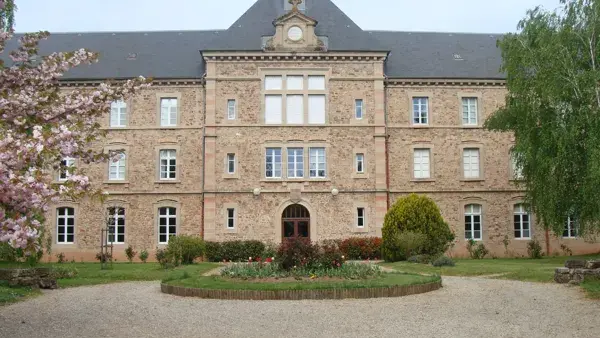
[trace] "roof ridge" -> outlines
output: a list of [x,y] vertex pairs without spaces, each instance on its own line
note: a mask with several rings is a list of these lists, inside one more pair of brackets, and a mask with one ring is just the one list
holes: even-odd
[[[51,35],[66,34],[133,34],[154,33],[183,33],[187,32],[191,33],[204,32],[217,32],[226,31],[226,29],[208,29],[206,30],[172,30],[138,31],[84,31],[62,32],[50,32]],[[16,32],[13,34],[26,34],[31,32]]]
[[365,32],[370,33],[405,33],[434,34],[450,34],[473,35],[505,35],[510,33],[506,32],[508,33],[488,33],[484,32],[480,33],[476,32],[467,32],[445,31],[404,31],[384,30],[365,30]]

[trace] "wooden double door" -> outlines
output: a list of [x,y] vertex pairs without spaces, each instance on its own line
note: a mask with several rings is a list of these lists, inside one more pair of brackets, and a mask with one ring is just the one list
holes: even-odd
[[289,238],[310,238],[310,215],[308,211],[305,207],[301,205],[296,204],[292,205],[285,209],[282,215],[282,236],[284,239]]

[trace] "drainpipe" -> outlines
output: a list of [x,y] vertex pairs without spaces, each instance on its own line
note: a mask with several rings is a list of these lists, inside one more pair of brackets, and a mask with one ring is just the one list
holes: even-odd
[[202,181],[202,200],[201,205],[202,209],[201,216],[201,238],[204,239],[205,219],[205,203],[204,205],[205,197],[205,175],[206,171],[205,166],[205,157],[206,123],[206,79],[206,73],[204,73],[202,77],[201,83],[201,87],[203,90],[203,102],[202,111],[203,117],[202,140]]
[[390,173],[389,152],[389,136],[387,132],[388,118],[388,111],[387,107],[388,95],[388,89],[386,84],[387,82],[387,76],[385,76],[384,83],[384,114],[385,120],[384,118],[385,124],[385,149],[386,171],[386,184],[387,208],[386,213],[390,208]]

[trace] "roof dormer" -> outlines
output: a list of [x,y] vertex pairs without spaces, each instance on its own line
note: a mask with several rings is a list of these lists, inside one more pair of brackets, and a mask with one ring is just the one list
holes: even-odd
[[303,13],[301,5],[303,4],[303,0],[289,0],[288,2],[292,7],[288,12],[274,21],[273,24],[276,28],[275,35],[268,40],[264,49],[267,51],[326,51],[325,45],[315,33],[315,27],[318,23],[317,21]]

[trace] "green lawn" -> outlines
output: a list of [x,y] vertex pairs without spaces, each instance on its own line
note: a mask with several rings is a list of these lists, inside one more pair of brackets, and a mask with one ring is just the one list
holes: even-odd
[[0,306],[16,302],[41,294],[40,290],[33,289],[26,287],[9,287],[6,281],[0,281]]
[[588,280],[582,283],[581,286],[587,293],[588,297],[591,298],[596,299],[600,299],[600,279],[595,279],[597,280]]
[[292,281],[270,282],[255,282],[251,280],[244,281],[227,279],[219,276],[212,276],[208,277],[198,276],[190,276],[181,271],[177,271],[172,274],[162,281],[165,283],[171,285],[197,288],[227,290],[233,289],[240,290],[259,290],[264,291],[287,290],[328,289],[335,288],[358,288],[381,287],[400,285],[410,285],[430,283],[439,280],[440,276],[426,276],[398,273],[387,273],[378,278],[359,280],[321,281],[317,280],[313,281]]

